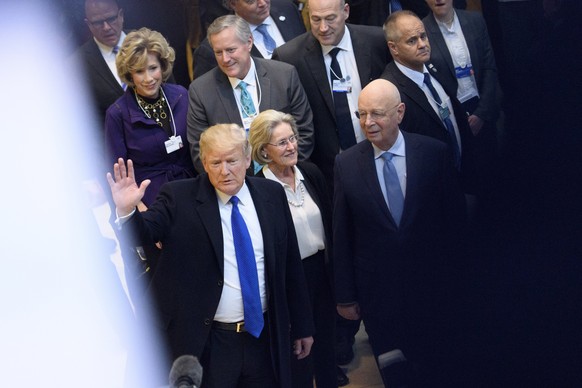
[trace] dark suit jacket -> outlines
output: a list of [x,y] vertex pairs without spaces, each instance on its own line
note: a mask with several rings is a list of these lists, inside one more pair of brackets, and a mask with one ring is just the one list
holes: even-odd
[[[388,4],[389,0],[349,0],[350,8],[350,13],[349,22],[356,24],[360,24],[382,26],[389,15],[389,9]],[[399,0],[404,10],[408,10],[414,12],[418,17],[422,19],[430,13],[430,9],[426,3],[426,0]],[[455,8],[466,9],[466,0],[453,0],[453,4]]]
[[[432,107],[423,91],[410,79],[399,70],[395,63],[391,62],[386,67],[381,77],[391,82],[398,88],[402,102],[407,106],[400,127],[404,131],[417,133],[435,138],[450,145],[451,143],[447,130],[443,122]],[[473,151],[473,136],[468,124],[466,113],[456,97],[456,90],[447,89],[446,84],[441,83],[451,101],[453,110],[458,126],[461,138],[462,152],[461,173],[465,190],[471,191],[471,177],[474,168]],[[445,71],[427,64],[428,71],[440,82],[440,73]]]
[[[314,147],[311,159],[322,171],[328,180],[329,189],[333,188],[333,167],[334,159],[340,150],[332,93],[327,74],[329,70],[325,67],[321,46],[310,31],[275,49],[273,58],[295,65],[313,111],[314,132]],[[371,81],[379,77],[384,68],[391,58],[382,30],[378,27],[352,25],[348,24],[361,84],[362,89]]]
[[[490,123],[494,123],[499,115],[499,108],[496,97],[498,80],[495,59],[485,22],[480,13],[460,10],[456,11],[470,55],[480,97],[479,103],[475,111],[471,113]],[[448,48],[433,14],[431,13],[423,20],[431,45],[431,63],[440,70],[439,81],[449,90],[457,90],[457,82],[453,62]]]
[[105,112],[117,99],[123,95],[124,91],[115,78],[104,59],[98,47],[93,38],[91,38],[78,49],[74,54],[82,63],[84,68],[82,73],[91,92],[97,108],[97,112],[102,125],[105,118]]
[[[369,25],[382,26],[389,14],[388,0],[353,0],[349,2],[350,4],[350,15],[349,19],[351,23]],[[425,0],[400,0],[403,9],[412,11],[422,19],[424,17],[431,11]]]
[[[286,42],[305,32],[305,27],[300,14],[296,6],[292,1],[286,0],[272,0],[271,3],[270,15],[273,19],[283,38]],[[217,66],[217,63],[212,49],[207,38],[205,38],[194,52],[193,69],[193,75],[195,79]],[[254,57],[262,58],[260,51],[253,45],[251,53]]]
[[[224,263],[222,227],[216,192],[205,173],[204,174],[196,178],[171,182],[163,186],[156,202],[144,213],[136,212],[127,224],[127,228],[136,232],[138,241],[147,242],[161,241],[163,245],[160,261],[151,281],[151,287],[156,301],[160,327],[169,344],[172,360],[183,354],[191,354],[201,357],[222,292]],[[313,334],[313,329],[306,286],[293,223],[284,192],[280,184],[264,179],[249,177],[246,182],[252,196],[261,227],[264,245],[266,290],[268,294],[268,328],[271,340],[271,350],[274,369],[282,387],[290,387],[290,339],[304,338]]]
[[[313,147],[313,120],[310,106],[296,71],[292,66],[284,63],[254,57],[257,75],[260,86],[260,101],[259,111],[273,109],[293,115],[296,121],[300,138],[299,147],[300,159],[307,159],[311,155]],[[204,172],[199,157],[199,141],[201,133],[210,126],[221,123],[235,123],[242,126],[240,114],[231,85],[227,77],[219,68],[215,68],[201,77],[193,81],[189,89],[189,108],[187,120],[188,130],[188,140],[191,146],[191,153],[195,168],[200,172]]]
[[[448,278],[446,271],[451,265],[452,253],[460,242],[457,238],[464,221],[464,198],[458,184],[451,158],[445,144],[425,136],[402,132],[405,140],[407,176],[405,201],[400,227],[396,226],[382,193],[376,172],[372,144],[366,140],[339,154],[336,159],[334,176],[335,184],[333,220],[335,285],[337,303],[359,302],[366,329],[372,330],[371,343],[376,355],[399,346],[406,353],[406,332],[417,323],[433,324],[443,304],[444,285]],[[372,337],[378,340],[372,344]]]

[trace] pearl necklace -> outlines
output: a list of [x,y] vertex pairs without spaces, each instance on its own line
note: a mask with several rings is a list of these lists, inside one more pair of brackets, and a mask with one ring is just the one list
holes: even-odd
[[305,190],[302,182],[300,181],[298,185],[298,186],[300,189],[301,195],[301,199],[299,203],[293,201],[289,199],[288,198],[288,202],[291,206],[298,207],[302,207],[304,203],[305,197]]
[[160,119],[164,120],[167,118],[167,114],[164,109],[166,102],[165,95],[162,95],[157,101],[152,104],[148,103],[137,93],[135,87],[134,90],[135,94],[138,104],[146,116],[151,119],[153,117],[157,124],[161,127],[163,127],[163,123]]

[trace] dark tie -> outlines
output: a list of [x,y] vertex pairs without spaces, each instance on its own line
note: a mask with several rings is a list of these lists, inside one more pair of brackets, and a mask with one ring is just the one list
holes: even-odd
[[356,140],[346,92],[337,92],[333,91],[333,81],[342,79],[343,77],[339,63],[337,60],[337,54],[339,53],[340,49],[336,47],[329,52],[331,59],[330,74],[330,78],[332,82],[332,87],[335,110],[336,121],[340,146],[343,151],[356,144]]
[[275,50],[276,44],[274,40],[268,32],[266,24],[262,24],[258,26],[257,26],[256,30],[263,36],[263,39],[265,47],[269,53],[270,55]]
[[[453,150],[453,155],[455,166],[459,171],[461,162],[461,157],[460,150],[454,128],[453,124],[448,115],[444,118],[438,113],[444,123],[448,133],[451,142],[451,146]],[[431,78],[429,73],[424,73],[424,82],[427,86],[433,97],[439,107],[439,112],[440,112],[443,107],[442,101],[439,95],[431,82]],[[451,114],[450,110],[448,114]]]
[[403,9],[401,4],[399,0],[389,0],[389,3],[391,8],[391,12],[394,12],[399,11]]
[[255,337],[259,337],[264,325],[263,315],[260,295],[259,290],[258,277],[254,251],[250,235],[245,222],[238,208],[239,198],[233,195],[230,200],[232,207],[231,220],[234,244],[240,280],[244,311],[245,330]]
[[242,109],[243,117],[251,117],[257,114],[256,112],[252,98],[246,87],[247,83],[243,81],[239,81],[241,82],[236,86],[241,90],[241,96],[240,101]]
[[381,156],[384,161],[383,173],[385,182],[386,190],[390,211],[397,225],[400,224],[404,203],[404,198],[397,172],[393,163],[392,162],[393,154],[389,152],[384,152]]

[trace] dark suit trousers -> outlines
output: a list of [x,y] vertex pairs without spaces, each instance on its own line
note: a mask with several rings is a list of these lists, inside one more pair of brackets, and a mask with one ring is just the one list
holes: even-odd
[[243,333],[212,328],[205,347],[201,360],[203,368],[203,378],[202,385],[206,388],[254,388],[277,387],[272,365],[267,322],[265,322],[265,328],[258,339],[245,332]]
[[325,265],[324,250],[302,260],[303,267],[306,278],[315,327],[314,343],[309,357],[298,361],[295,355],[291,356],[293,388],[312,388],[314,376],[318,388],[337,388],[337,373],[335,359],[335,303],[328,274]]

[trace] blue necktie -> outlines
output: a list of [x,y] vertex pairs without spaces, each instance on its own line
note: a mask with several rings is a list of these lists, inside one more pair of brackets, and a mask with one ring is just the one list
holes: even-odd
[[389,152],[384,152],[381,156],[384,161],[383,173],[385,182],[386,190],[390,211],[395,222],[399,226],[403,210],[404,202],[404,198],[397,172],[393,163],[392,162],[393,154]]
[[389,3],[391,7],[391,13],[394,12],[399,11],[403,9],[401,4],[399,0],[389,0]]
[[234,244],[240,280],[244,311],[245,330],[255,337],[259,337],[264,326],[263,314],[259,289],[257,269],[254,252],[250,235],[245,222],[238,208],[239,198],[233,195],[230,200],[232,207],[231,220]]
[[332,84],[332,91],[334,103],[337,129],[338,129],[338,136],[341,149],[345,150],[356,144],[356,140],[349,105],[347,98],[347,92],[338,91],[338,92],[333,91],[333,80],[340,80],[343,78],[340,66],[336,58],[341,48],[335,47],[329,53],[331,58],[330,77]]
[[[454,128],[453,124],[449,116],[441,119],[445,125],[450,139],[450,143],[453,151],[453,157],[455,166],[459,171],[461,163],[461,157],[460,150]],[[424,83],[426,84],[434,99],[439,106],[439,112],[442,106],[442,101],[438,93],[431,82],[430,73],[424,73]]]
[[256,110],[251,96],[247,89],[247,83],[243,81],[239,81],[241,82],[236,86],[241,90],[241,96],[240,101],[242,109],[243,117],[251,117],[256,115]]
[[257,26],[256,30],[263,36],[263,40],[265,47],[269,53],[269,54],[273,54],[272,53],[276,47],[276,44],[274,40],[268,32],[266,24],[262,24],[258,26]]

